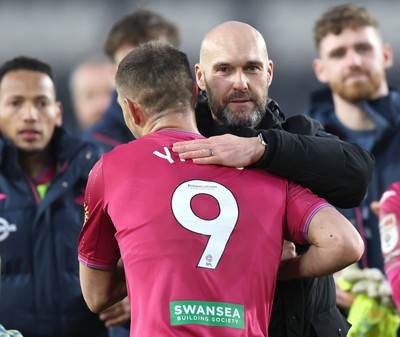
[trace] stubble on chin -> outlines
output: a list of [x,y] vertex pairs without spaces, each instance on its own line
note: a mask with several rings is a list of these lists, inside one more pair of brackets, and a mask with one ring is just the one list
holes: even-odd
[[256,103],[252,100],[254,107],[250,110],[245,108],[234,111],[229,107],[229,102],[217,102],[212,95],[208,99],[210,108],[217,121],[218,121],[222,124],[235,127],[242,126],[249,127],[253,128],[260,124],[266,113],[266,100],[263,102]]
[[364,81],[354,82],[350,84],[346,84],[344,79],[339,83],[332,83],[331,86],[332,91],[336,93],[345,100],[351,103],[355,103],[359,101],[366,100],[370,100],[374,98],[380,87],[383,81],[385,81],[385,76],[377,74],[374,76],[368,76],[369,80]]
[[224,122],[224,124],[231,126],[238,127],[238,126],[251,127],[253,128],[258,125],[261,121],[266,112],[261,113],[259,109],[253,109],[252,111],[240,110],[236,112],[231,111],[227,106],[223,111],[221,118]]

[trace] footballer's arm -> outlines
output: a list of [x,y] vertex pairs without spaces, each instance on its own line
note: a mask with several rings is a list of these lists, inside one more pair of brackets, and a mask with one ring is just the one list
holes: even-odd
[[294,278],[298,278],[319,277],[330,274],[340,270],[349,265],[358,261],[361,257],[364,251],[364,244],[360,235],[351,223],[338,211],[332,205],[321,209],[317,212],[309,224],[308,235],[310,246],[306,252],[289,261],[280,267],[279,276],[280,280],[286,280]]
[[116,268],[107,270],[91,268],[80,262],[80,282],[84,298],[90,310],[95,313],[99,313],[127,296],[127,291],[123,267],[119,264]]

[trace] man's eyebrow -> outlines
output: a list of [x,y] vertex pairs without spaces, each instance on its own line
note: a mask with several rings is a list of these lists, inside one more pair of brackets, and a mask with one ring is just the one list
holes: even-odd
[[[263,61],[257,60],[249,60],[244,64],[245,66],[252,65],[263,65]],[[213,68],[217,68],[223,66],[229,66],[232,64],[228,62],[218,62],[212,65]]]
[[46,95],[39,95],[34,97],[36,99],[45,99],[49,100],[52,98]]
[[340,46],[342,47],[337,47],[333,49],[328,52],[328,56],[332,56],[338,53],[342,52],[346,50],[346,47],[344,47]]
[[[25,94],[16,93],[15,94],[11,94],[7,97],[18,98],[22,98],[27,97],[29,96],[23,95]],[[50,98],[50,96],[45,94],[36,94],[38,95],[30,96],[30,97],[37,98]]]
[[364,41],[363,42],[359,42],[354,44],[354,47],[372,47],[372,44],[370,42]]
[[246,62],[246,65],[263,65],[264,63],[263,61],[257,60],[250,60]]
[[14,94],[9,96],[6,98],[13,99],[19,99],[23,97],[23,95],[18,94]]
[[227,62],[218,62],[212,65],[213,68],[217,68],[223,66],[228,66],[231,64]]

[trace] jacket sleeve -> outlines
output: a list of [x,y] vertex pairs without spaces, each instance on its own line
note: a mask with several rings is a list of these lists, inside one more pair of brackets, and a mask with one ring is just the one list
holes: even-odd
[[342,208],[350,208],[358,206],[364,198],[373,173],[374,159],[372,155],[357,145],[339,140],[336,136],[324,132],[319,123],[306,116],[295,116],[290,118],[282,125],[282,129],[259,130],[263,135],[268,144],[264,156],[254,165],[265,169],[271,173],[294,181],[308,188],[316,194],[324,198],[334,206]]

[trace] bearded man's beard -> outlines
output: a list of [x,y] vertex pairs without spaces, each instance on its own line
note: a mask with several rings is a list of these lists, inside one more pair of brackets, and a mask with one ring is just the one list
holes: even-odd
[[[206,92],[210,109],[213,114],[222,124],[230,126],[244,126],[253,128],[260,124],[266,113],[268,97],[268,88],[266,88],[262,97],[256,97],[249,92],[235,92],[223,99],[221,103],[220,103],[213,94],[213,91],[206,81]],[[251,111],[245,108],[235,111],[231,111],[228,107],[229,102],[236,99],[243,99],[250,100],[254,105],[254,109]]]
[[370,100],[374,98],[377,92],[383,81],[385,81],[385,75],[384,71],[379,73],[371,74],[367,74],[369,79],[368,81],[363,81],[355,82],[350,84],[346,84],[344,80],[339,82],[331,83],[331,90],[336,93],[345,100],[351,103],[355,103],[359,101],[366,100]]

